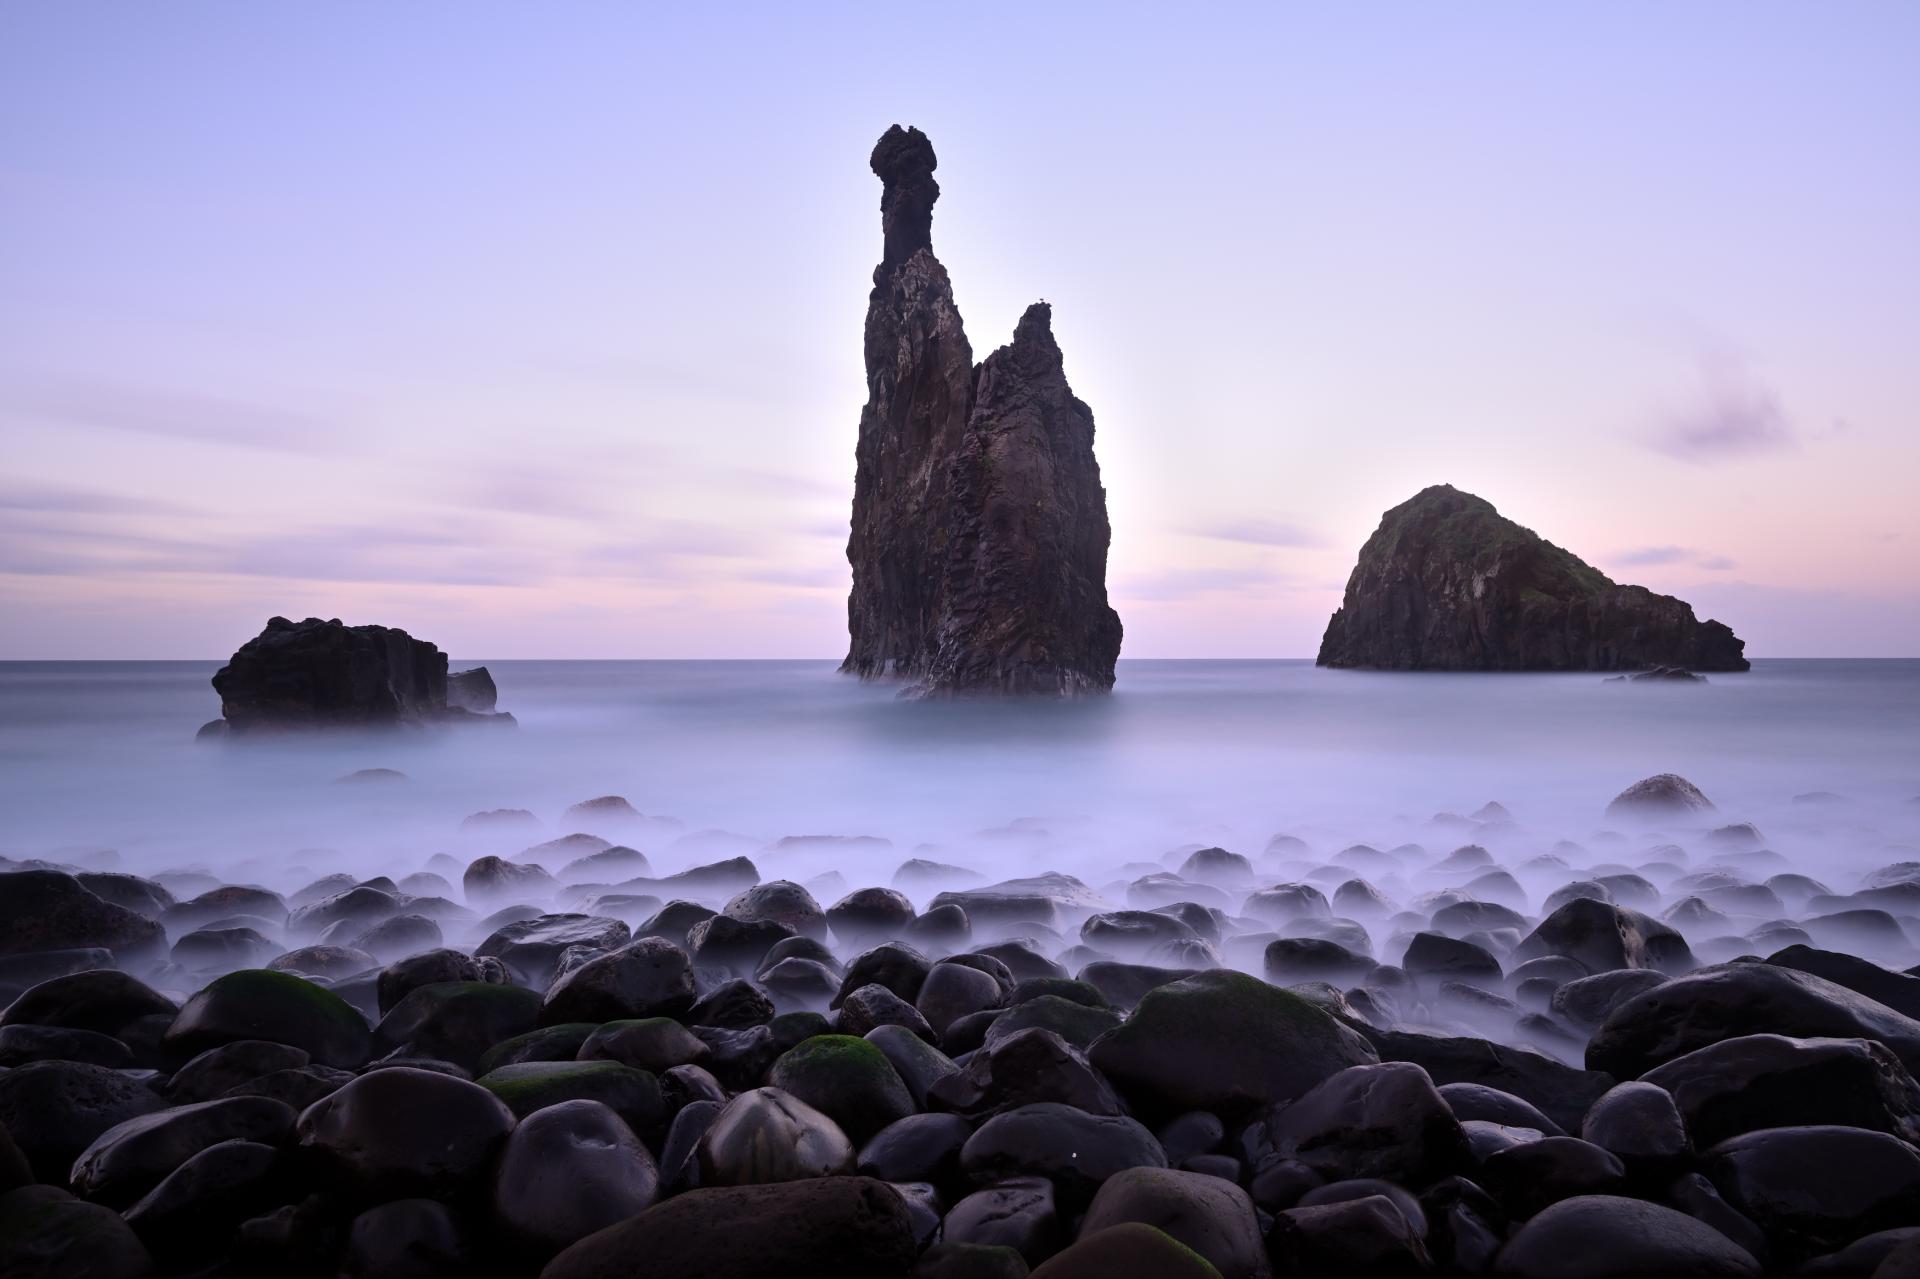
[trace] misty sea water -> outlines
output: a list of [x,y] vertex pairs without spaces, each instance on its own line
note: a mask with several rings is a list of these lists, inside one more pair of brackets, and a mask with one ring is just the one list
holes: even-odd
[[[210,662],[0,662],[0,854],[22,859],[76,846],[116,848],[129,870],[181,866],[376,870],[391,860],[409,870],[433,852],[474,855],[460,819],[481,809],[527,808],[557,836],[566,805],[599,794],[625,795],[642,813],[669,817],[644,849],[662,872],[793,835],[871,835],[892,843],[851,846],[825,859],[851,882],[885,882],[897,862],[926,845],[993,875],[1154,860],[1179,845],[1205,843],[1255,853],[1281,831],[1320,847],[1437,839],[1431,818],[1498,800],[1546,843],[1601,832],[1606,801],[1640,776],[1673,770],[1698,783],[1728,820],[1755,820],[1786,856],[1808,871],[1884,864],[1920,830],[1920,660],[1771,660],[1700,685],[1621,685],[1594,675],[1389,674],[1322,670],[1305,661],[1128,660],[1112,696],[1071,703],[905,702],[892,686],[843,678],[825,661],[487,661],[518,727],[316,735],[196,745],[193,732],[218,713]],[[344,773],[374,767],[401,770],[409,780],[389,786],[339,786]]]

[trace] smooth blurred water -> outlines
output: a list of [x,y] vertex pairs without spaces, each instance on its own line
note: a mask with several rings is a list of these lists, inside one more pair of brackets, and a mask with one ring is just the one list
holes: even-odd
[[[217,662],[0,663],[0,854],[44,857],[65,846],[110,846],[136,871],[192,864],[274,880],[273,869],[414,869],[435,851],[473,856],[477,839],[459,833],[460,818],[479,809],[529,808],[559,835],[564,806],[593,795],[622,794],[643,812],[739,834],[742,849],[792,834],[868,834],[892,839],[895,849],[825,855],[852,882],[881,882],[921,843],[959,850],[991,875],[1151,860],[1182,843],[1216,843],[1252,854],[1282,830],[1334,848],[1359,839],[1385,846],[1432,832],[1430,817],[1500,800],[1544,843],[1596,833],[1607,800],[1638,777],[1669,770],[1688,776],[1718,802],[1723,818],[1759,821],[1774,847],[1805,867],[1883,863],[1920,829],[1920,661],[1759,661],[1748,675],[1714,676],[1707,685],[1621,685],[1590,675],[1377,674],[1320,670],[1303,661],[1125,661],[1112,697],[1068,704],[902,703],[888,685],[862,685],[817,662],[487,662],[519,727],[308,736],[200,746],[192,735],[219,707],[208,682]],[[725,840],[679,844],[663,834],[644,849],[662,872],[709,859]],[[401,769],[411,781],[389,786],[339,786],[340,775],[368,766]],[[1815,790],[1840,794],[1840,804],[1794,803]]]

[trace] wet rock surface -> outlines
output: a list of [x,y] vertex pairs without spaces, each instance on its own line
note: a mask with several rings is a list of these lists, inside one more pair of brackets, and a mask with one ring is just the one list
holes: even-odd
[[[1684,778],[1653,776],[1581,843],[1532,835],[1505,809],[1415,843],[1283,840],[1244,854],[1212,844],[1165,849],[1158,861],[1039,863],[1003,883],[971,881],[873,845],[805,840],[715,868],[709,848],[647,847],[644,909],[609,913],[619,883],[461,873],[481,862],[421,855],[369,880],[324,873],[108,879],[38,865],[0,874],[91,913],[88,899],[157,926],[162,946],[117,949],[108,935],[37,934],[0,964],[0,1270],[6,1273],[216,1276],[709,1273],[1002,1274],[1867,1276],[1899,1259],[1920,1212],[1920,1023],[1912,1014],[1920,940],[1903,885],[1920,885],[1920,858],[1887,852],[1867,871],[1783,872],[1758,825],[1712,809]],[[495,836],[522,855],[558,844],[567,860],[637,819],[613,805],[569,816],[555,839],[511,823]],[[434,944],[402,956],[319,939],[416,918],[436,924]],[[187,947],[184,938],[243,929],[276,951]]]

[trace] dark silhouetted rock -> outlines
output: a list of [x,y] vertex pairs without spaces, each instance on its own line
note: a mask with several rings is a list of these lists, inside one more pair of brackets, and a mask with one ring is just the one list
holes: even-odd
[[961,1169],[977,1184],[988,1184],[1010,1176],[1035,1175],[1050,1179],[1065,1203],[1084,1206],[1105,1179],[1129,1167],[1165,1168],[1165,1154],[1150,1131],[1135,1120],[1122,1116],[1097,1116],[1060,1103],[1035,1103],[1003,1112],[982,1124],[961,1150]]
[[449,704],[447,656],[432,644],[396,629],[372,625],[348,627],[337,620],[310,618],[298,623],[274,616],[258,636],[244,644],[212,678],[230,734],[283,729],[411,724],[451,718],[512,719]]
[[701,1138],[697,1149],[701,1186],[731,1186],[801,1180],[852,1172],[855,1166],[855,1149],[843,1131],[824,1113],[777,1088],[767,1087],[742,1092],[722,1108]]
[[1617,1081],[1606,1072],[1569,1067],[1538,1052],[1469,1037],[1453,1037],[1360,1028],[1384,1061],[1408,1061],[1420,1065],[1437,1085],[1464,1083],[1479,1084],[1518,1096],[1539,1109],[1564,1130],[1577,1131],[1588,1108]]
[[487,1176],[516,1119],[505,1103],[480,1085],[438,1073],[408,1068],[387,1068],[368,1072],[312,1106],[298,1118],[298,1145],[329,1184],[348,1198],[369,1202],[409,1197],[454,1198],[474,1191]]
[[1696,1141],[1703,1147],[1761,1128],[1835,1124],[1886,1132],[1920,1145],[1920,1085],[1887,1047],[1869,1039],[1791,1038],[1773,1033],[1733,1038],[1699,1048],[1646,1072],[1642,1079],[1671,1093]]
[[1262,1232],[1252,1201],[1241,1187],[1219,1178],[1179,1170],[1142,1167],[1124,1170],[1109,1178],[1096,1193],[1080,1229],[1083,1237],[1128,1221],[1154,1226],[1204,1258],[1226,1279],[1263,1279],[1271,1273]]
[[1269,1238],[1272,1258],[1281,1274],[1321,1277],[1370,1276],[1391,1279],[1420,1274],[1430,1269],[1428,1256],[1417,1233],[1394,1199],[1380,1193],[1353,1199],[1289,1208],[1277,1214]]
[[677,1195],[629,1219],[587,1237],[558,1255],[542,1273],[544,1279],[626,1279],[637,1274],[699,1276],[703,1279],[758,1279],[769,1274],[833,1276],[837,1279],[896,1279],[910,1272],[918,1247],[905,1202],[892,1186],[869,1178],[850,1176],[788,1182],[698,1189]]
[[1195,1109],[1240,1113],[1297,1097],[1337,1071],[1377,1060],[1374,1051],[1358,1033],[1301,996],[1237,972],[1223,970],[1198,975],[1148,992],[1127,1021],[1092,1044],[1088,1058],[1143,1113],[1169,1114]]
[[1727,1201],[1773,1238],[1799,1250],[1820,1251],[1845,1244],[1870,1232],[1920,1222],[1920,1155],[1912,1146],[1888,1134],[1835,1126],[1773,1128],[1747,1133],[1716,1145],[1703,1156],[1706,1172]]
[[449,707],[484,715],[495,714],[497,705],[497,687],[488,669],[484,665],[463,671],[448,673],[446,684],[446,703]]
[[1329,1077],[1267,1118],[1266,1135],[1277,1155],[1300,1162],[1330,1181],[1378,1177],[1420,1186],[1452,1170],[1466,1159],[1466,1146],[1458,1120],[1423,1069],[1411,1063],[1395,1062],[1350,1067]]
[[13,1279],[150,1279],[156,1273],[151,1254],[119,1214],[102,1206],[81,1202],[54,1185],[31,1185],[0,1194],[0,1272]]
[[1609,803],[1606,813],[1611,817],[1684,817],[1714,811],[1714,806],[1700,790],[1686,779],[1675,774],[1663,773],[1646,778],[1626,788]]
[[1581,898],[1566,902],[1546,917],[1517,947],[1514,958],[1523,961],[1555,954],[1576,960],[1594,974],[1623,968],[1653,969],[1671,974],[1684,973],[1696,966],[1684,936],[1675,929],[1640,912],[1601,901]]
[[475,1242],[463,1227],[460,1218],[444,1204],[430,1199],[408,1198],[378,1205],[361,1213],[351,1221],[339,1271],[340,1279],[435,1279],[439,1276],[462,1273],[476,1258]]
[[540,1019],[546,1025],[574,1022],[597,1022],[683,1014],[694,1005],[696,991],[691,965],[686,952],[663,938],[645,936],[616,950],[597,957],[561,976],[546,993]]
[[220,1099],[176,1107],[128,1119],[103,1132],[76,1159],[69,1178],[75,1191],[91,1200],[125,1210],[191,1157],[220,1141],[241,1140],[275,1146],[282,1144],[294,1128],[295,1111],[283,1102],[258,1096]]
[[335,993],[291,974],[248,968],[217,978],[188,1000],[165,1033],[164,1044],[174,1052],[190,1056],[235,1040],[266,1040],[306,1050],[313,1062],[340,1068],[355,1068],[368,1061],[371,1037],[364,1017]]
[[1639,670],[1656,664],[1711,671],[1748,670],[1742,643],[1723,623],[1697,621],[1691,607],[1679,599],[1616,583],[1581,560],[1499,514],[1489,502],[1446,485],[1436,485],[1389,511],[1361,551],[1341,605],[1326,628],[1317,662],[1323,666],[1410,670]]
[[1121,641],[1121,622],[1107,603],[1104,580],[1110,532],[1093,444],[1093,416],[1068,388],[1045,302],[1031,306],[1018,324],[1013,342],[975,366],[947,275],[930,247],[936,159],[926,135],[894,126],[875,146],[870,165],[883,182],[883,259],[875,272],[864,338],[869,396],[860,423],[849,560],[855,577],[849,603],[850,648],[841,670],[868,678],[906,678],[922,694],[1006,693],[1068,696],[1109,690]]
[[1910,1072],[1920,1068],[1920,1023],[1846,988],[1807,973],[1761,962],[1736,962],[1702,969],[1662,984],[1618,1005],[1595,1033],[1587,1048],[1587,1065],[1622,1079],[1636,1078],[1655,1067],[1721,1040],[1755,1034],[1778,1034],[1798,1038],[1870,1038],[1887,1046]]
[[665,1101],[656,1076],[648,1072],[613,1061],[525,1062],[500,1066],[477,1079],[477,1084],[503,1101],[517,1118],[525,1118],[549,1106],[572,1100],[592,1100],[608,1106],[643,1139],[657,1139],[665,1120]]
[[116,1034],[137,1018],[161,1014],[170,1016],[178,1010],[172,1001],[128,974],[111,968],[98,968],[53,977],[27,989],[0,1013],[0,1026],[23,1025],[54,1026]]
[[1759,1279],[1761,1268],[1754,1258],[1715,1229],[1683,1213],[1656,1204],[1610,1195],[1587,1195],[1565,1199],[1544,1209],[1525,1223],[1500,1252],[1494,1269],[1495,1279]]
[[125,1121],[160,1110],[164,1104],[161,1098],[142,1083],[112,1069],[96,1065],[58,1061],[43,1061],[0,1072],[0,1122],[38,1179],[64,1186],[75,1159],[100,1135]]
[[1196,1252],[1177,1241],[1164,1231],[1141,1222],[1126,1222],[1083,1235],[1068,1248],[1030,1272],[1039,1279],[1218,1279],[1220,1272]]
[[166,931],[158,921],[97,896],[72,875],[57,870],[32,869],[0,874],[0,955],[88,948],[106,948],[121,960],[153,958],[166,946]]
[[558,1103],[530,1114],[512,1131],[502,1152],[493,1187],[492,1210],[494,1220],[526,1252],[542,1259],[597,1231],[631,1217],[651,1206],[658,1192],[659,1174],[650,1152],[614,1110],[599,1102],[582,1099]]
[[391,1009],[374,1030],[374,1051],[383,1055],[394,1052],[449,1061],[473,1072],[486,1052],[500,1042],[533,1030],[540,1015],[541,997],[533,991],[509,985],[481,982],[447,982],[418,987],[410,992]]

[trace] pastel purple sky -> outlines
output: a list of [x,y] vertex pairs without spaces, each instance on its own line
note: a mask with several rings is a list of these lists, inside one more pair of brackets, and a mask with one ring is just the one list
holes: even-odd
[[1311,656],[1359,546],[1385,509],[1434,481],[1466,488],[1617,577],[1679,594],[1737,629],[1755,656],[1920,654],[1920,6],[1904,3],[1271,6],[396,4],[67,3],[0,9],[0,657],[223,657],[274,613],[399,624],[462,657],[837,657],[845,648],[846,537],[867,283],[881,247],[870,144],[893,121],[925,128],[941,157],[935,235],[978,355],[1004,342],[1027,302],[1049,299],[1075,391],[1094,408],[1115,536],[1108,579],[1132,656]]

